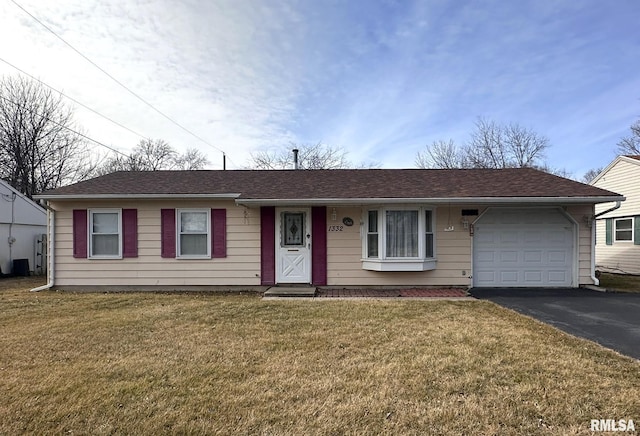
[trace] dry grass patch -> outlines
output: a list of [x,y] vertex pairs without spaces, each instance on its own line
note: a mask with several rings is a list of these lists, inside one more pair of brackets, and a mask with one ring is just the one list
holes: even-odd
[[591,418],[640,419],[640,363],[486,302],[406,301],[262,301],[255,296],[196,294],[94,294],[1,292],[0,387],[0,434],[28,433],[155,434],[161,433],[290,434],[588,434]]
[[47,281],[46,277],[42,276],[31,276],[29,277],[20,277],[0,278],[0,292],[20,292],[35,288],[41,286],[45,285]]
[[640,276],[638,275],[617,274],[611,273],[601,273],[600,278],[600,286],[604,288],[628,292],[636,292],[640,293]]

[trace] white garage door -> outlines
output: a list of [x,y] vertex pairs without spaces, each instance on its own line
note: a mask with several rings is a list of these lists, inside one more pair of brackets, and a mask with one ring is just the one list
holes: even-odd
[[574,265],[574,225],[559,209],[507,209],[495,208],[487,211],[474,225],[473,281],[475,287],[563,287],[572,286]]

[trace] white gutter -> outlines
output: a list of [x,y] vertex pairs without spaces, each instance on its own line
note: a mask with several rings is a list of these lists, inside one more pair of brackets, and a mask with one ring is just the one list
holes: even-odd
[[240,205],[252,206],[285,204],[294,206],[297,205],[306,205],[319,204],[323,205],[342,204],[411,204],[418,203],[441,204],[508,204],[519,203],[528,204],[532,203],[539,204],[569,204],[600,203],[624,201],[626,197],[616,196],[608,197],[468,197],[446,198],[321,198],[299,199],[237,199],[236,203]]
[[53,194],[49,195],[37,195],[33,198],[40,200],[78,200],[109,199],[120,199],[125,200],[130,199],[134,200],[143,199],[219,199],[237,199],[242,194],[238,193],[225,193],[221,194],[83,194],[79,195],[75,194],[67,194],[57,195]]
[[617,200],[615,206],[597,214],[595,214],[591,222],[591,278],[595,286],[599,286],[600,283],[598,278],[595,275],[595,251],[596,229],[596,218],[610,212],[615,210],[621,207],[621,200]]
[[55,210],[45,204],[47,211],[48,231],[48,239],[47,243],[48,247],[48,261],[49,265],[47,270],[48,280],[48,284],[29,290],[32,292],[37,292],[48,289],[54,286],[55,278]]
[[615,202],[616,200],[616,205],[606,210],[595,215],[594,216],[593,218],[594,220],[603,215],[620,208],[621,206],[621,201],[623,201],[626,199],[622,198],[624,199],[614,200]]
[[446,198],[310,198],[306,199],[294,198],[280,198],[268,199],[264,198],[248,199],[242,199],[240,193],[224,193],[222,194],[83,194],[45,195],[33,196],[37,199],[54,201],[67,200],[101,200],[110,199],[129,200],[152,199],[235,199],[237,204],[249,206],[272,205],[284,204],[293,206],[297,205],[368,204],[421,204],[425,203],[436,204],[469,204],[473,203],[484,204],[530,203],[543,204],[569,204],[602,203],[618,201],[625,201],[624,197],[619,196],[599,197],[468,197]]

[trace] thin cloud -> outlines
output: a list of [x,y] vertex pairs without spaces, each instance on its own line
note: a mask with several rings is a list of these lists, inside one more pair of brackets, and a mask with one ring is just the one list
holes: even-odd
[[[618,2],[615,7],[598,1],[518,2],[491,1],[475,2],[297,2],[290,0],[263,2],[224,0],[179,3],[69,0],[46,3],[24,0],[23,4],[75,46],[161,110],[226,152],[237,166],[243,166],[252,151],[279,147],[294,142],[307,143],[321,141],[346,148],[352,161],[379,161],[384,166],[412,167],[416,151],[436,139],[450,139],[464,143],[478,115],[502,122],[518,122],[550,137],[555,147],[548,156],[565,162],[570,172],[604,164],[592,153],[578,153],[579,146],[616,148],[613,138],[639,116],[636,48],[640,43],[635,21],[640,9],[635,2]],[[216,168],[221,166],[220,155],[162,119],[74,54],[8,2],[0,5],[0,39],[20,42],[2,47],[1,56],[99,111],[151,137],[164,139],[179,148],[197,146],[208,153]],[[139,139],[78,108],[77,119],[98,140],[125,149],[133,147]]]

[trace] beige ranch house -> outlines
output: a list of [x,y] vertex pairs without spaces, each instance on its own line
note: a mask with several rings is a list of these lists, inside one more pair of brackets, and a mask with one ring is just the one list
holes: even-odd
[[48,204],[51,250],[48,287],[67,289],[178,289],[259,288],[277,285],[302,284],[333,287],[374,286],[552,287],[575,287],[598,284],[594,274],[594,205],[625,199],[616,193],[531,169],[484,170],[361,169],[357,170],[193,171],[118,172],[50,191],[38,197]]

